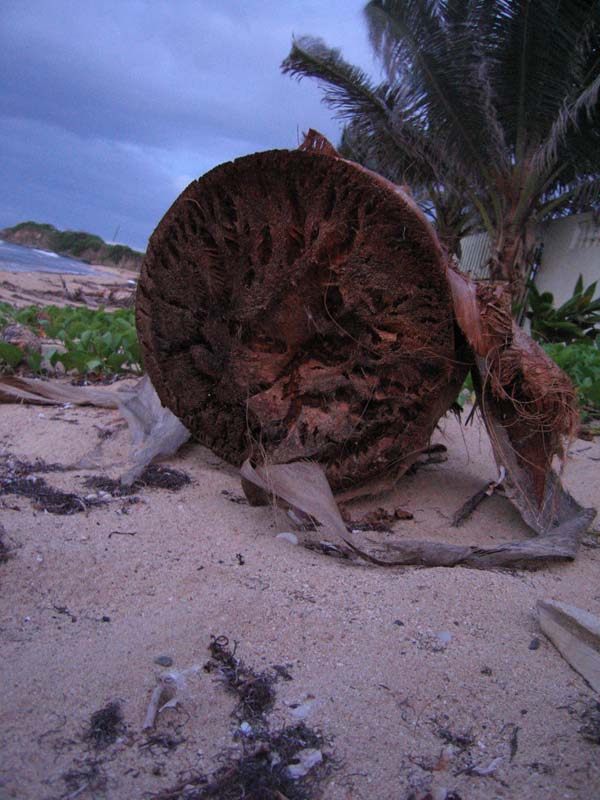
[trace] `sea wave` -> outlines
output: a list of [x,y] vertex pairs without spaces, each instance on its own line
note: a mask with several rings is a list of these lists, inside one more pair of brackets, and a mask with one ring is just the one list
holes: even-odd
[[48,251],[40,250],[33,248],[33,251],[43,256],[46,256],[54,258],[59,258],[58,254]]
[[0,270],[15,272],[44,272],[61,273],[77,275],[85,275],[104,274],[101,269],[96,269],[92,266],[73,259],[63,258],[55,253],[39,249],[35,249],[0,240]]

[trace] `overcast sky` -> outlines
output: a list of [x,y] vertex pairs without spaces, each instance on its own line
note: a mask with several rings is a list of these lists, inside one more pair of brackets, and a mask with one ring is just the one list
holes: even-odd
[[189,182],[221,162],[256,151],[296,146],[301,132],[314,126],[335,142],[341,129],[323,103],[316,82],[306,79],[300,83],[280,73],[280,63],[289,52],[292,35],[316,34],[371,73],[375,71],[362,14],[363,0],[0,0],[0,80],[3,86],[0,107],[0,228],[28,219],[51,223],[60,228],[87,231],[143,249],[151,232],[174,199]]

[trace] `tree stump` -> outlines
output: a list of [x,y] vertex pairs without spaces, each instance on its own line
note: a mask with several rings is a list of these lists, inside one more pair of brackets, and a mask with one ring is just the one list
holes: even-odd
[[326,153],[297,150],[261,152],[217,167],[186,188],[154,230],[144,262],[137,297],[137,322],[145,367],[161,399],[191,431],[194,437],[227,461],[239,466],[248,456],[259,462],[285,463],[309,458],[322,464],[333,490],[342,490],[381,475],[397,477],[408,469],[427,445],[435,424],[456,397],[467,369],[457,351],[453,306],[437,237],[411,198],[370,172]]

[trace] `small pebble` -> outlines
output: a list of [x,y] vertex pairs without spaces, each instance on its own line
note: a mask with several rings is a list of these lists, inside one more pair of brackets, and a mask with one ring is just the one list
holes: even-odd
[[283,532],[276,535],[276,538],[282,540],[286,541],[293,545],[298,545],[298,537],[292,532]]
[[287,776],[293,780],[297,780],[304,777],[309,771],[323,761],[323,756],[320,750],[312,748],[307,748],[296,753],[294,757],[300,763],[290,764],[286,769]]
[[248,722],[244,721],[240,724],[240,731],[244,734],[242,735],[248,736],[252,734],[252,728],[251,726]]
[[531,650],[535,650],[539,649],[541,643],[539,638],[535,637],[536,638],[533,638],[529,644],[528,649]]
[[306,719],[310,715],[314,709],[315,705],[315,701],[309,699],[298,705],[294,707],[290,708],[290,715],[297,719],[302,720]]
[[154,661],[157,665],[165,667],[169,667],[173,665],[173,657],[162,655],[155,658]]
[[452,639],[452,633],[449,631],[440,631],[435,634],[437,638],[441,645],[447,646]]
[[401,620],[397,619],[395,620],[394,620],[393,624],[397,626],[404,626],[404,624]]

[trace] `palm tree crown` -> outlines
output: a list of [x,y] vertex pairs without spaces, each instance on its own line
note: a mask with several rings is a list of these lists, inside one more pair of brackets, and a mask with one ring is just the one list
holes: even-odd
[[515,298],[520,298],[534,253],[536,223],[553,214],[600,207],[600,1],[592,0],[371,0],[364,9],[372,44],[384,68],[386,81],[376,86],[363,71],[345,62],[340,52],[327,47],[321,40],[306,37],[296,40],[281,69],[288,74],[318,78],[325,90],[324,101],[348,122],[344,139],[346,151],[394,180],[415,184],[433,206],[442,238],[451,252],[473,221],[470,211],[492,240],[491,277],[510,280]]

